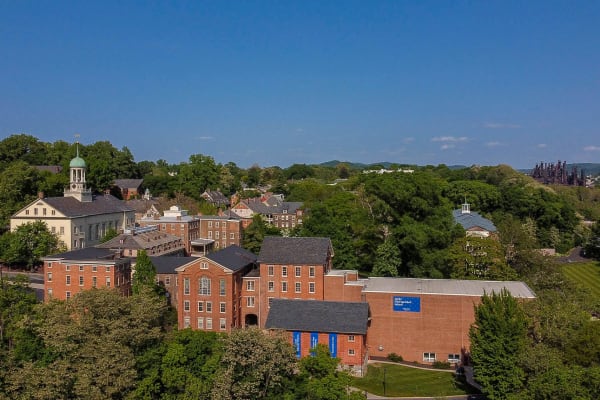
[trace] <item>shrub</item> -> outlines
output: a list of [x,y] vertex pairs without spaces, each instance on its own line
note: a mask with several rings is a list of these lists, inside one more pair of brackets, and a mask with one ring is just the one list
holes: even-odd
[[440,369],[449,369],[451,368],[451,364],[449,362],[443,361],[435,361],[432,365],[433,368]]
[[402,356],[398,355],[395,353],[389,353],[387,357],[390,361],[395,362],[402,362],[403,360]]

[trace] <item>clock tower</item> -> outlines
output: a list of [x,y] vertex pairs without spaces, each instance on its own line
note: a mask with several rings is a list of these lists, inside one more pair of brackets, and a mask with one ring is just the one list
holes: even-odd
[[68,188],[65,188],[64,195],[66,197],[73,197],[82,202],[89,202],[93,201],[92,193],[90,189],[86,187],[86,163],[79,155],[79,144],[77,141],[77,153],[75,158],[70,161],[70,183]]

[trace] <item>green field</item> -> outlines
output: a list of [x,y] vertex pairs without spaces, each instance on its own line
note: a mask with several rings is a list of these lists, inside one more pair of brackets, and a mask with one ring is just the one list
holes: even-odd
[[600,299],[600,262],[591,261],[589,262],[565,264],[562,268],[565,275],[570,279],[584,287],[588,288],[596,298]]
[[355,378],[353,386],[370,393],[382,396],[384,395],[384,374],[385,376],[385,396],[414,397],[433,397],[455,395],[459,395],[471,393],[465,387],[469,386],[459,382],[454,379],[454,374],[447,371],[425,370],[392,364],[375,363],[369,364],[366,376],[362,378]]

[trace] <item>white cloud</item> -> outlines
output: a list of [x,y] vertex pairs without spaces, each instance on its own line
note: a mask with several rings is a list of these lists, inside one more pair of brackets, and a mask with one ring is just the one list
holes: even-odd
[[430,141],[437,142],[464,142],[468,141],[468,138],[464,136],[459,137],[451,136],[443,136],[439,137],[433,137]]
[[488,142],[484,145],[487,147],[495,147],[502,146],[502,143],[497,141],[491,141],[493,142]]
[[600,151],[600,146],[591,145],[583,148],[584,151]]
[[544,143],[540,143],[539,145],[538,143],[536,147],[542,149],[546,148],[547,146],[548,145]]
[[520,125],[516,124],[506,123],[488,122],[483,124],[483,127],[487,129],[517,129],[521,127]]
[[441,150],[446,150],[454,148],[456,146],[453,144],[445,144],[440,147]]

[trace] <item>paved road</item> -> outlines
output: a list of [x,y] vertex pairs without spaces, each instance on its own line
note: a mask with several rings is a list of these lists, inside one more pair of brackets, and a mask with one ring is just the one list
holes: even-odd
[[39,273],[30,273],[10,271],[2,271],[2,275],[5,277],[14,277],[18,275],[26,275],[29,279],[30,283],[29,286],[35,291],[38,301],[43,301],[44,297],[44,279],[43,274]]

